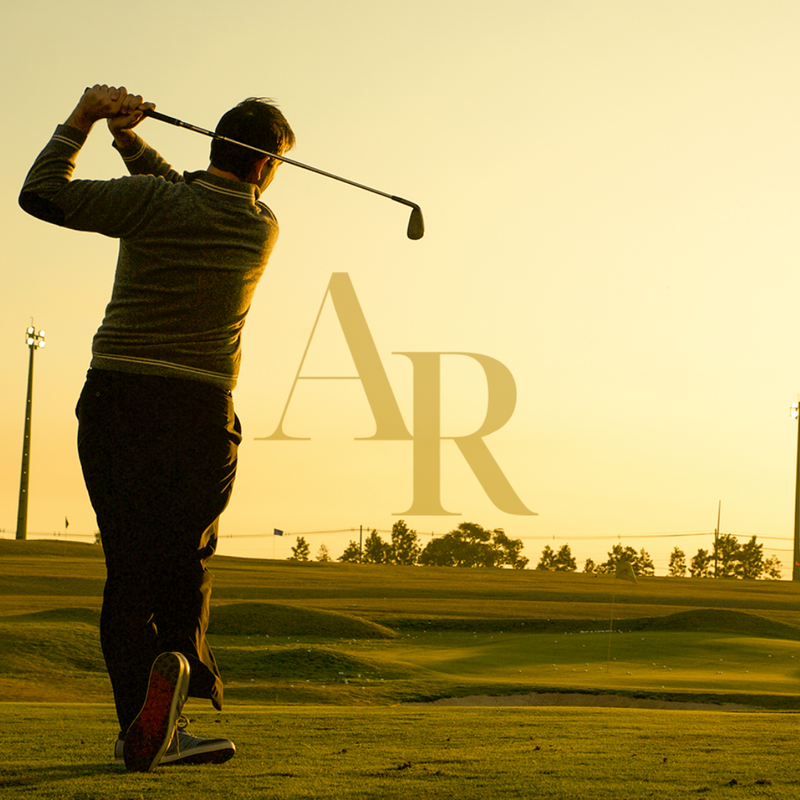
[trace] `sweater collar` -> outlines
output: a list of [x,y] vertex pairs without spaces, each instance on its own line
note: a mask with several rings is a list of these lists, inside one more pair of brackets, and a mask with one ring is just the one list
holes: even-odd
[[258,198],[258,188],[252,183],[233,180],[214,175],[204,170],[185,172],[184,177],[187,183],[194,184],[227,197],[242,199],[250,203],[256,202]]

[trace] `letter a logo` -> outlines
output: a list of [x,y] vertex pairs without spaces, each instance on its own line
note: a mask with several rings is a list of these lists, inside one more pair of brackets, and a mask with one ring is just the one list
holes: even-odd
[[303,378],[300,374],[326,301],[330,296],[348,347],[376,423],[376,433],[369,440],[408,440],[412,438],[404,422],[381,361],[353,286],[347,273],[333,273],[313,327],[282,415],[275,432],[260,440],[297,440],[302,438],[287,435],[283,430],[283,423],[298,380],[315,380],[316,378]]
[[[510,371],[500,362],[488,356],[471,353],[409,352],[397,353],[411,359],[414,376],[413,399],[414,432],[412,437],[405,424],[348,274],[335,272],[331,278],[276,430],[260,440],[301,440],[284,432],[283,424],[298,381],[323,378],[300,376],[326,301],[330,297],[376,424],[376,432],[369,440],[398,441],[413,440],[413,500],[410,508],[402,515],[460,515],[444,509],[440,501],[441,439],[453,440],[489,498],[503,512],[516,515],[536,515],[521,502],[483,440],[488,435],[498,430],[508,422],[516,406],[516,385]],[[486,376],[488,395],[486,417],[478,430],[466,436],[446,437],[441,436],[440,386],[441,378],[440,360],[443,355],[468,357],[478,362]],[[353,379],[347,376],[335,376],[334,379]]]

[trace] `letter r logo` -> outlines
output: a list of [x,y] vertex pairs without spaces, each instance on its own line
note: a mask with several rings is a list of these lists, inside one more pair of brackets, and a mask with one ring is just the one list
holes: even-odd
[[[413,498],[411,507],[402,515],[459,515],[443,508],[440,498],[441,440],[452,438],[489,498],[501,511],[516,515],[536,515],[521,502],[482,438],[498,430],[508,422],[516,406],[516,385],[510,371],[500,362],[488,356],[471,353],[449,352],[398,352],[412,361],[414,379],[413,394],[414,432],[410,434],[403,419],[348,273],[334,273],[331,278],[279,422],[274,433],[259,440],[297,440],[301,438],[285,434],[282,425],[299,380],[353,380],[348,376],[301,376],[302,368],[326,301],[330,296],[349,350],[376,424],[376,433],[367,440],[401,441],[413,439]],[[466,356],[478,362],[486,376],[488,393],[486,417],[477,431],[465,436],[441,437],[441,356]]]
[[[441,451],[440,440],[453,439],[487,495],[500,510],[513,515],[536,515],[521,502],[482,438],[496,431],[508,422],[516,406],[516,385],[510,371],[500,362],[488,356],[471,353],[447,352],[400,352],[412,361],[414,378],[413,399],[414,424],[413,429],[413,499],[411,507],[401,515],[457,515],[461,512],[448,512],[441,505],[440,497]],[[442,438],[440,413],[441,359],[443,355],[468,357],[478,361],[486,375],[488,394],[486,418],[478,430],[466,436]]]

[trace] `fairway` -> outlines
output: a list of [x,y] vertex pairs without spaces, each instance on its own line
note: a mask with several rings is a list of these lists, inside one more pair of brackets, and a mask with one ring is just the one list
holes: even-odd
[[654,579],[624,585],[610,578],[527,571],[416,568],[217,559],[210,636],[226,682],[226,709],[219,715],[192,700],[187,708],[197,734],[230,736],[240,749],[236,759],[214,770],[164,768],[149,776],[128,775],[110,761],[116,731],[108,681],[99,647],[98,625],[104,570],[101,549],[95,546],[0,540],[0,687],[5,721],[0,738],[8,757],[0,769],[4,796],[55,798],[158,798],[195,792],[209,797],[471,797],[626,798],[703,796],[796,797],[800,778],[787,754],[794,741],[800,707],[800,633],[797,590],[793,583]]
[[[238,757],[219,767],[163,767],[151,774],[131,774],[112,763],[111,706],[50,706],[2,704],[5,724],[0,730],[0,746],[17,757],[0,765],[0,782],[4,797],[81,800],[192,797],[223,798],[337,798],[355,800],[370,798],[532,798],[614,800],[674,799],[684,797],[795,798],[800,787],[800,770],[788,756],[796,741],[797,715],[590,709],[437,709],[250,706],[216,714],[188,709],[198,727],[220,729],[238,743]],[[70,744],[54,753],[54,740]]]
[[[209,635],[221,665],[229,703],[391,704],[453,697],[564,692],[710,704],[734,703],[751,709],[800,710],[800,606],[797,586],[790,582],[757,582],[645,578],[635,585],[603,577],[535,571],[407,567],[216,558],[212,617]],[[0,683],[5,699],[52,702],[107,701],[109,690],[98,642],[98,621],[105,568],[100,547],[62,542],[0,541],[4,569],[0,581]]]

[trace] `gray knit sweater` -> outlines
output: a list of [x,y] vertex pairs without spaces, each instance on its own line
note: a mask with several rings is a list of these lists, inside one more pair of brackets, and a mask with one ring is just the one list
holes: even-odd
[[59,126],[27,175],[19,200],[21,207],[38,218],[73,229],[97,232],[121,240],[112,297],[92,346],[92,367],[119,371],[194,379],[209,382],[230,390],[236,385],[241,353],[241,334],[255,289],[278,235],[277,221],[268,207],[257,201],[255,185],[224,179],[203,171],[180,175],[140,138],[120,152],[132,176],[106,181],[71,180],[76,157],[87,136],[69,126]]

